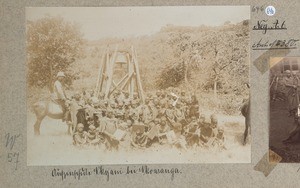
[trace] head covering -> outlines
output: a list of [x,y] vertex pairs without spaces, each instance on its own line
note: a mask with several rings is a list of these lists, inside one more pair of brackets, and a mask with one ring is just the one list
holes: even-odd
[[80,122],[77,126],[77,129],[82,128],[84,128],[84,125],[81,123]]
[[90,124],[89,129],[93,131],[94,130],[97,128],[93,125],[91,125]]
[[65,76],[64,72],[58,72],[57,75],[57,77],[65,77]]
[[218,131],[220,132],[224,132],[224,128],[222,127],[218,127]]
[[286,70],[285,73],[291,73],[291,71],[290,70]]
[[210,118],[211,118],[211,124],[214,125],[218,123],[218,120],[215,114],[212,114]]

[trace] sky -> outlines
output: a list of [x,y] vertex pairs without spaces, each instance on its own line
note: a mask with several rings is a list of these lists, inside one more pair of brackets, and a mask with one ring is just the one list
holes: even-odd
[[198,26],[202,25],[213,26],[218,26],[224,24],[224,22],[229,21],[232,23],[237,23],[246,19],[250,19],[250,6],[182,6],[180,7],[30,7],[26,8],[26,19],[32,21],[48,16],[58,16],[62,17],[67,21],[78,23],[81,27],[85,39],[92,40],[96,40],[108,37],[135,37],[153,34],[157,32],[164,26],[169,24],[179,26]]

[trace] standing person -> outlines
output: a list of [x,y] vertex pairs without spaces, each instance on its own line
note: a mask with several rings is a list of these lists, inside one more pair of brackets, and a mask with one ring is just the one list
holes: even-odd
[[54,90],[53,97],[56,102],[62,107],[63,113],[63,118],[62,120],[63,122],[67,120],[68,116],[66,104],[67,96],[66,98],[65,90],[64,86],[63,81],[65,77],[65,74],[62,72],[58,72],[57,77],[57,79],[54,83]]
[[289,117],[293,115],[293,112],[297,106],[298,105],[296,101],[298,97],[298,93],[296,96],[297,82],[296,84],[297,80],[294,76],[293,77],[290,70],[286,70],[285,72],[286,74],[283,80],[284,80],[285,89],[285,93],[288,104]]
[[192,95],[191,100],[191,102],[189,104],[190,108],[189,109],[189,117],[196,116],[196,118],[199,118],[199,102],[197,98],[196,99],[196,95]]
[[297,107],[299,103],[299,101],[300,91],[298,89],[300,85],[300,81],[298,76],[296,72],[292,72],[293,80],[294,78],[293,82],[296,87],[296,91],[298,95],[297,96]]

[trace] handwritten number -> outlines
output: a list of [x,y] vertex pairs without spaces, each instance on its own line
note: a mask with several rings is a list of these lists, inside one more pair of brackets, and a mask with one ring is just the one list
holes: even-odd
[[8,162],[12,162],[12,154],[14,153],[8,153]]
[[254,12],[258,13],[259,11],[263,12],[264,10],[264,6],[259,6],[261,7],[257,6],[252,6],[252,7],[251,11]]
[[[8,132],[5,136],[6,140],[5,138],[5,147],[10,151],[14,148],[16,141],[16,140],[20,135],[21,134],[16,135],[12,135],[9,133]],[[17,168],[19,161],[19,152],[8,152],[7,159],[8,162],[11,163],[15,163],[15,170],[17,170]]]
[[15,170],[17,170],[17,165],[19,161],[19,152],[18,152],[13,155],[15,156],[16,154],[17,158],[16,156],[15,166]]
[[19,161],[19,152],[13,152],[15,153],[10,152],[9,154],[8,152],[8,162],[11,162],[9,163],[14,162],[15,164],[15,170],[17,170],[17,165]]
[[262,5],[260,8],[260,11],[264,12],[262,11],[264,11],[264,7]]

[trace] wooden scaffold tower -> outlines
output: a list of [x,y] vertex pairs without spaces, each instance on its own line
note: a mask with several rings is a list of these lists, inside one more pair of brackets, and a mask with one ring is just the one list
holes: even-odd
[[[98,98],[100,94],[104,95],[104,99],[109,99],[112,94],[117,91],[121,91],[126,92],[127,90],[131,98],[135,92],[138,94],[140,100],[144,103],[144,97],[142,85],[140,77],[138,60],[137,59],[137,55],[135,50],[132,46],[130,52],[126,51],[118,51],[118,47],[117,45],[113,53],[110,52],[108,47],[102,57],[102,60],[100,65],[98,77],[96,87],[96,95]],[[116,76],[120,76],[121,75],[116,75],[115,70],[118,64],[125,68],[124,75],[116,83],[115,80]]]

